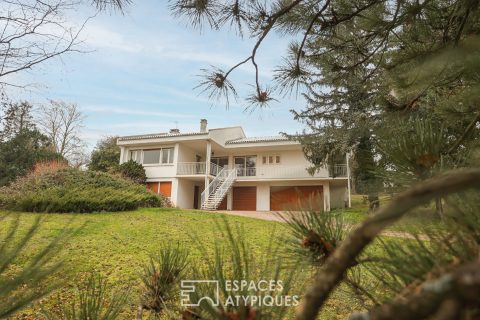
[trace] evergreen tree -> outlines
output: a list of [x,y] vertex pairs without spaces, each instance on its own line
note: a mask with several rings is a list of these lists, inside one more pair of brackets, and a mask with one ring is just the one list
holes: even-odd
[[120,149],[117,145],[117,136],[110,136],[102,139],[98,141],[94,149],[91,154],[91,159],[88,168],[91,170],[106,172],[113,172],[117,170],[119,165],[120,157]]
[[29,103],[25,101],[17,103],[9,102],[3,104],[4,113],[0,123],[1,124],[0,137],[0,141],[6,141],[26,131],[35,129],[35,126],[32,113],[33,106]]
[[5,114],[2,120],[2,129],[0,132],[0,186],[6,185],[17,177],[25,174],[34,167],[35,163],[42,160],[62,159],[62,158],[55,150],[50,140],[38,131],[33,120],[32,111],[32,105],[27,102],[9,103],[6,106]]

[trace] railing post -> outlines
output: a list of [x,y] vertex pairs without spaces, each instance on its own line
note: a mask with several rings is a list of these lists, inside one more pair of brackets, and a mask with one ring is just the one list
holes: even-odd
[[207,142],[206,152],[205,171],[205,182],[206,198],[208,198],[209,194],[208,188],[209,182],[210,165],[211,161],[211,142],[209,139]]

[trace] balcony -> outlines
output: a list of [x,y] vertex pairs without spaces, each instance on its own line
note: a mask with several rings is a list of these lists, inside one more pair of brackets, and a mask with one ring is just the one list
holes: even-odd
[[260,178],[263,179],[284,179],[307,178],[347,178],[347,169],[346,165],[335,165],[328,168],[330,169],[324,168],[312,175],[309,174],[304,166],[296,166],[274,165],[272,166],[263,166],[247,168],[237,168],[237,175],[238,179]]
[[[179,162],[177,165],[177,175],[183,175],[187,176],[198,175],[205,175],[206,173],[206,169],[207,167],[206,162]],[[216,176],[221,170],[222,168],[217,165],[213,163],[210,163],[210,169],[209,171],[210,175]]]

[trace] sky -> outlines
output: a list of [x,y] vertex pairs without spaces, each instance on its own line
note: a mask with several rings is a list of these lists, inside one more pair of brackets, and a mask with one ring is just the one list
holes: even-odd
[[[292,97],[276,97],[280,101],[261,111],[245,112],[245,102],[231,103],[229,110],[223,105],[214,105],[194,87],[199,83],[201,70],[212,65],[227,69],[249,55],[254,42],[251,38],[240,39],[233,30],[212,31],[204,28],[201,32],[189,26],[186,21],[171,16],[167,1],[137,0],[123,14],[112,12],[98,14],[88,22],[81,36],[83,43],[80,48],[86,53],[72,53],[50,61],[21,76],[22,81],[36,84],[34,88],[17,95],[38,105],[46,102],[50,99],[76,103],[85,116],[82,137],[91,149],[98,139],[110,135],[126,135],[164,132],[176,127],[182,132],[198,131],[201,117],[207,119],[209,128],[241,125],[248,136],[276,135],[280,132],[293,133],[302,130],[302,125],[293,119],[290,109],[301,110],[305,104],[303,100]],[[273,71],[282,61],[282,56],[286,51],[289,40],[272,33],[259,50],[257,59],[261,69],[261,83],[270,84]],[[251,90],[250,84],[254,82],[254,68],[246,65],[233,73],[232,80],[243,99]],[[86,18],[95,14],[94,8],[85,6],[69,14],[68,19],[72,24],[80,25]]]

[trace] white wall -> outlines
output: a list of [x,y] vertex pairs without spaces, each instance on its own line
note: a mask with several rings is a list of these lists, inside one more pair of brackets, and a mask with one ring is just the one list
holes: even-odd
[[[193,149],[189,148],[186,146],[181,144],[177,144],[178,148],[178,158],[173,160],[175,161],[173,162],[195,162],[196,160],[196,154],[197,154]],[[203,157],[204,158],[203,154],[199,154]]]
[[[176,201],[175,206],[186,209],[190,209],[194,208],[193,204],[194,200],[194,191],[195,181],[188,180],[179,178],[181,179],[177,179]],[[199,181],[198,185],[200,186],[201,184]]]
[[[264,152],[250,152],[234,153],[231,155],[232,159],[232,168],[233,166],[233,157],[238,156],[253,155],[257,155],[256,172],[256,177],[237,177],[241,180],[264,179],[278,179],[301,178],[328,178],[328,169],[323,169],[311,176],[306,169],[311,166],[311,165],[305,157],[302,150],[297,150],[272,151]],[[280,155],[280,164],[263,164],[262,161],[263,156],[275,156]]]
[[259,183],[257,186],[257,202],[256,206],[258,211],[269,211],[270,209],[270,185],[267,183]]
[[333,181],[330,185],[331,208],[346,208],[346,202],[348,207],[348,195],[347,182],[345,181]]

